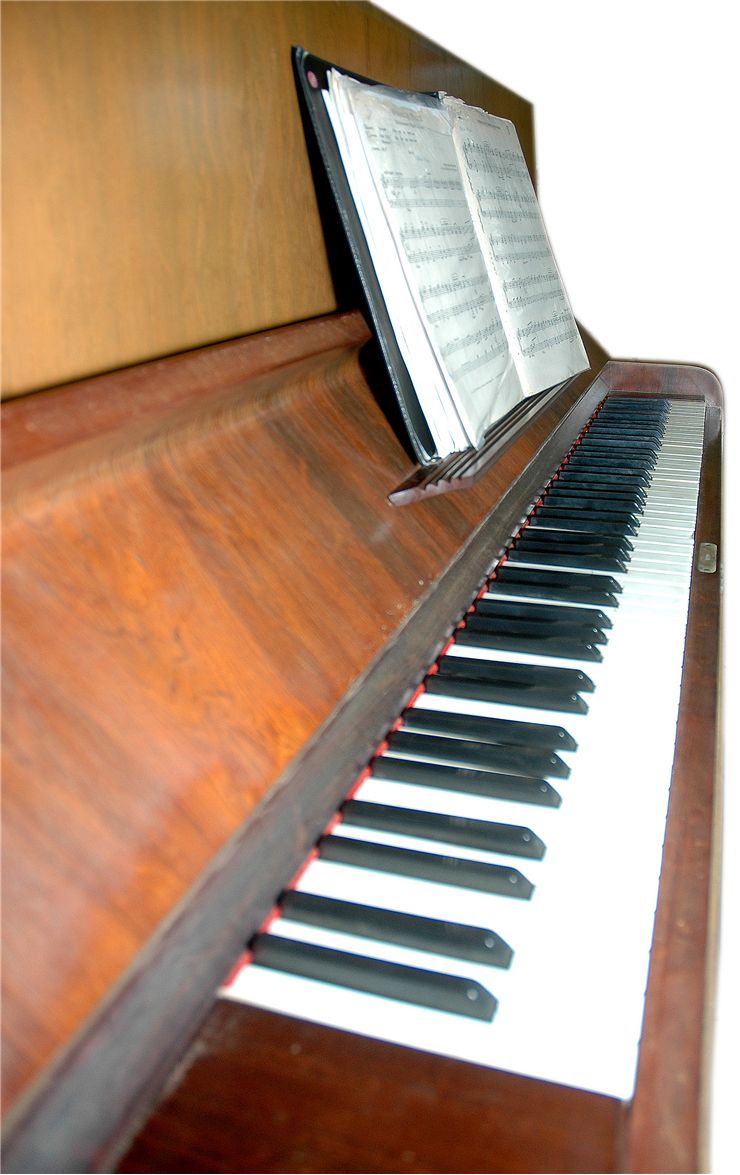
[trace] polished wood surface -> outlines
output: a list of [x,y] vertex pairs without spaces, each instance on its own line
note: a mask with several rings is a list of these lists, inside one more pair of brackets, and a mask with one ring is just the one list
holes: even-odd
[[[717,747],[720,577],[694,568],[674,770],[637,1089],[633,1101],[624,1106],[617,1101],[440,1059],[221,1001],[184,1059],[172,1087],[121,1163],[120,1170],[282,1171],[694,1171],[706,1169],[701,1136],[701,1110],[705,1095],[706,992],[712,978],[712,874],[715,757]],[[721,544],[721,388],[709,371],[663,364],[607,363],[597,382],[600,391],[655,392],[704,400],[708,407],[696,541]]]
[[[441,1059],[221,1001],[181,1063],[169,1090],[118,1168],[123,1171],[199,1170],[204,1171],[568,1171],[693,1172],[704,1169],[701,1111],[705,1094],[706,990],[711,984],[713,945],[711,931],[715,759],[716,753],[720,574],[693,573],[675,761],[657,919],[636,1095],[629,1104]],[[703,399],[707,405],[703,468],[696,541],[721,544],[721,390],[713,374],[693,367],[608,362],[596,382],[597,393],[645,391]]]
[[[559,412],[579,399],[575,385],[472,490],[414,506],[393,508],[385,496],[408,468],[408,457],[364,377],[359,348],[367,333],[360,316],[342,316],[166,362],[7,404],[4,491],[5,1017],[5,1094],[11,1101],[77,1030],[292,762],[407,621],[559,423]],[[117,411],[116,378],[136,410]]]
[[[399,508],[386,499],[409,460],[365,377],[367,332],[360,316],[347,314],[121,373],[138,412],[117,412],[115,390],[92,381],[8,405],[5,509],[5,1060],[10,1098],[38,1078],[11,1113],[7,1170],[94,1169],[124,1145],[130,1125],[174,1069],[182,1076],[180,1055],[244,938],[256,928],[415,685],[499,550],[596,404],[611,388],[703,397],[710,406],[698,538],[719,543],[719,390],[713,376],[694,368],[608,363],[588,389],[588,374],[552,404],[471,490]],[[695,573],[671,818],[638,1094],[596,1169],[693,1170],[698,1146],[702,995],[706,974],[716,692],[719,577]],[[172,1169],[155,1121],[140,1142],[152,1169]],[[201,1115],[190,1079],[161,1112]],[[243,1122],[226,1124],[224,1146],[241,1145]],[[74,437],[88,405],[96,422]],[[521,1169],[538,1168],[538,1142]],[[318,1150],[302,1169],[324,1170]],[[538,1138],[535,1111],[527,1129]]]
[[[397,86],[448,91],[514,120],[534,175],[531,106],[365,3],[3,3],[3,306],[4,624],[4,908],[3,943],[5,1170],[83,1170],[108,1167],[167,1082],[170,1094],[126,1161],[134,1168],[239,1170],[244,1118],[214,1101],[213,1075],[226,1060],[235,1078],[260,1082],[261,1100],[247,1107],[257,1169],[395,1169],[436,1169],[418,1115],[433,1106],[438,1160],[482,1169],[696,1170],[698,1166],[702,986],[706,978],[719,576],[695,576],[674,793],[638,1094],[626,1111],[541,1089],[539,1117],[530,1084],[423,1060],[404,1085],[401,1062],[368,1041],[361,1056],[376,1079],[367,1106],[382,1116],[380,1083],[388,1064],[399,1076],[399,1122],[388,1121],[387,1149],[379,1153],[372,1127],[351,1159],[347,1138],[357,1106],[343,1090],[317,1104],[308,1079],[352,1085],[346,1040],[244,1010],[217,1008],[181,1069],[187,1043],[212,1008],[212,994],[246,935],[256,927],[423,671],[485,570],[596,399],[611,387],[703,396],[711,406],[699,539],[719,541],[719,398],[707,373],[658,365],[608,364],[592,388],[582,376],[466,491],[395,509],[386,497],[411,471],[389,396],[359,313],[320,315],[352,302],[342,284],[335,224],[317,201],[289,62],[292,43]],[[459,1133],[467,1118],[484,1127],[479,1150],[445,1150],[444,1132]],[[198,1140],[197,1160],[184,1154],[215,1113],[221,1140]],[[286,1044],[300,1044],[293,1080],[282,1063]],[[239,1042],[259,1029],[259,1049],[245,1059]],[[289,1122],[295,1144],[269,1138]],[[432,1067],[441,1087],[439,1097],[423,1082]],[[606,356],[589,340],[594,372]],[[465,1092],[460,1108],[448,1103],[451,1089]],[[400,1149],[402,1116],[412,1142]]]
[[334,283],[337,225],[321,222],[291,67],[291,46],[297,44],[345,67],[402,88],[442,89],[515,121],[534,175],[531,105],[366,3],[201,1],[21,3],[10,0],[3,7],[3,394],[15,395],[319,315],[350,306]]
[[615,1171],[613,1152],[622,1110],[617,1101],[400,1048],[221,1000],[211,1016],[188,1060],[188,1074],[174,1095],[164,1103],[117,1169],[128,1172],[406,1172],[518,1172],[522,1171],[599,1172]]

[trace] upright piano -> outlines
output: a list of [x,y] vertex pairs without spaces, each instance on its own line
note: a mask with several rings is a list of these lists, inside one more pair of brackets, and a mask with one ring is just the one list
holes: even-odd
[[[16,332],[4,418],[5,1168],[10,1171],[699,1171],[715,893],[713,866],[718,661],[722,391],[707,369],[611,359],[586,335],[591,368],[498,438],[485,466],[441,486],[423,475],[408,483],[411,462],[362,312],[312,304],[288,317],[256,298],[249,330],[186,339],[187,346],[116,352],[141,307],[123,290],[121,330],[78,323],[82,370],[50,323],[48,354],[26,355]],[[125,25],[143,71],[148,51],[216,78],[237,31],[258,58],[289,68],[289,43],[305,43],[361,72],[408,84],[483,94],[485,81],[365,5],[69,5],[55,27],[68,65],[36,89],[49,108],[59,79],[80,78],[81,48],[108,38],[114,54],[96,74],[101,87],[144,85],[117,38]],[[666,837],[636,923],[652,944],[635,1088],[625,1096],[579,1085],[574,1068],[593,1064],[613,1029],[608,1010],[584,1049],[589,945],[615,991],[595,1005],[617,1008],[627,934],[598,912],[617,910],[662,804]],[[552,1039],[563,1060],[487,1062],[474,1030],[504,1024],[519,1003],[513,1036]],[[469,941],[482,885],[532,886],[533,894],[491,897],[523,911]],[[209,112],[194,71],[171,107],[173,137]],[[479,102],[516,120],[531,159],[527,105],[491,83]],[[8,36],[43,56],[37,13],[14,12]],[[289,228],[293,211],[265,200],[266,180],[249,223]],[[309,261],[327,288],[328,264],[312,208]],[[294,118],[298,201],[313,191]],[[19,180],[9,196],[21,224],[35,223]],[[96,240],[80,237],[77,247],[95,286]],[[377,1007],[401,1007],[395,1032],[376,1027]],[[105,198],[103,174],[68,207]],[[97,133],[117,122],[103,102],[91,115]],[[149,209],[178,264],[164,209]],[[544,907],[544,950],[526,920]],[[385,911],[368,931],[355,907]],[[197,176],[200,166],[183,134],[179,149]],[[474,840],[493,831],[505,839],[491,851]],[[85,280],[73,264],[71,282],[84,304]],[[654,789],[658,760],[668,760],[664,789]],[[571,882],[546,869],[566,857]],[[11,135],[34,106],[17,104]],[[225,64],[233,86],[244,62]]]

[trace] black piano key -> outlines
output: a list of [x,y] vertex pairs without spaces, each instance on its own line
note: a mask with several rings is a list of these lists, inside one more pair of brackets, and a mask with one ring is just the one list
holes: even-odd
[[599,441],[613,444],[615,448],[623,445],[633,447],[643,444],[650,446],[655,450],[659,451],[666,425],[664,421],[631,421],[603,418],[593,422],[583,441]]
[[616,444],[631,447],[645,442],[655,447],[655,427],[648,422],[643,424],[636,423],[629,427],[625,425],[620,426],[620,430],[615,432],[618,427],[615,423],[610,424],[603,418],[600,422],[595,419],[581,439],[581,445],[597,443],[601,433],[605,432],[609,435],[601,444],[611,444],[610,436],[616,436]]
[[[581,453],[577,460],[573,457],[550,483],[553,487],[590,490],[594,494],[604,491],[606,496],[632,495],[643,498],[649,492],[654,472],[653,466],[643,462],[630,460],[630,468],[624,468],[626,461],[616,456],[611,460]],[[611,481],[597,480],[608,476],[613,477]]]
[[570,455],[569,461],[584,461],[597,467],[603,465],[622,465],[629,469],[644,466],[650,470],[655,465],[655,458],[654,454],[642,452],[631,453],[622,446],[602,447],[594,445],[590,446],[587,439],[583,444],[576,446]]
[[573,469],[581,469],[585,467],[596,472],[603,470],[613,471],[626,470],[633,473],[638,472],[652,478],[656,462],[628,453],[616,452],[610,457],[606,457],[607,450],[579,451],[577,459],[572,459],[570,464]]
[[567,484],[585,484],[591,487],[595,488],[601,485],[620,485],[648,489],[651,478],[646,473],[616,474],[612,473],[580,470],[569,463],[558,473],[558,481]]
[[555,509],[547,510],[541,508],[530,518],[529,525],[538,529],[554,529],[558,531],[581,532],[597,535],[624,535],[635,536],[639,527],[628,523],[617,522],[610,520],[591,518],[584,516],[578,517],[572,514],[568,515],[561,514]]
[[510,867],[434,853],[405,849],[331,834],[321,840],[318,847],[319,855],[322,859],[381,872],[490,893],[522,900],[530,900],[535,887],[519,870]]
[[558,509],[572,511],[594,511],[604,516],[630,519],[634,520],[642,511],[628,502],[616,501],[607,497],[595,495],[587,496],[565,492],[558,492],[553,490],[547,492],[544,500],[546,504],[557,504]]
[[654,396],[638,397],[622,394],[613,394],[608,397],[598,418],[620,415],[632,419],[641,416],[645,418],[650,417],[667,417],[669,409],[669,401],[661,396]]
[[658,449],[650,444],[636,442],[632,444],[627,442],[615,443],[613,439],[608,439],[601,440],[589,434],[578,448],[578,453],[599,458],[616,456],[621,461],[633,461],[639,464],[644,463],[648,468],[653,468],[657,461]]
[[666,428],[665,422],[636,421],[632,422],[605,419],[592,425],[585,439],[613,445],[614,448],[627,447],[632,448],[644,446],[649,448],[654,452],[659,453]]
[[622,416],[626,419],[633,420],[641,416],[645,419],[659,418],[663,419],[668,416],[669,402],[661,396],[647,396],[638,398],[624,394],[613,394],[608,397],[596,419],[612,418],[618,416]]
[[562,761],[556,753],[531,747],[512,747],[504,745],[423,733],[402,728],[391,733],[388,738],[388,744],[392,753],[399,755],[412,755],[427,760],[436,760],[465,767],[472,767],[494,772],[498,771],[529,776],[553,776],[559,778],[568,778],[571,768]]
[[437,763],[430,763],[409,759],[402,759],[384,754],[374,761],[372,773],[374,778],[479,796],[558,808],[562,802],[560,794],[544,779]]
[[515,683],[507,684],[460,678],[436,674],[427,679],[427,691],[436,695],[464,698],[468,700],[529,707],[561,713],[584,714],[588,713],[588,706],[579,694],[560,689]]
[[[539,513],[546,511],[557,511],[558,517],[563,518],[585,515],[590,519],[598,519],[605,522],[616,522],[626,527],[639,525],[639,518],[641,511],[612,509],[610,505],[594,502],[587,505],[584,499],[574,498],[552,498],[546,493],[544,501],[537,509]],[[632,530],[626,533],[636,533]]]
[[[595,457],[603,460],[607,450],[602,447],[595,447],[592,449],[587,449],[583,444],[578,449],[574,449],[571,457],[575,455],[577,451],[580,456],[591,454]],[[612,450],[613,458],[619,463],[622,450],[619,447],[619,445],[613,445]],[[651,476],[656,462],[652,461],[650,466]],[[566,468],[571,469],[570,458]],[[620,489],[624,489],[624,483],[619,486]],[[639,487],[644,490],[644,485]],[[633,471],[631,476],[635,476]]]
[[589,430],[588,437],[597,441],[602,444],[612,444],[615,448],[624,443],[628,443],[633,447],[646,447],[657,453],[661,451],[661,438],[665,430],[648,427],[618,425],[595,421]]
[[559,726],[493,718],[486,718],[417,707],[406,711],[404,715],[404,728],[430,733],[443,734],[479,741],[536,747],[552,750],[577,750],[577,742],[563,727]]
[[564,635],[526,635],[522,633],[506,633],[497,628],[487,628],[485,624],[477,625],[470,623],[467,627],[458,631],[456,641],[458,645],[493,650],[519,652],[537,657],[549,657],[594,663],[603,661],[603,655],[596,644],[575,637]]
[[532,664],[523,664],[479,658],[470,658],[446,655],[440,658],[438,665],[438,674],[445,677],[450,676],[485,681],[540,686],[569,690],[593,692],[595,687],[591,678],[581,670]]
[[573,603],[586,604],[590,603],[600,608],[616,608],[618,604],[617,597],[608,593],[583,589],[576,592],[570,588],[559,588],[549,587],[545,589],[538,586],[493,580],[485,590],[493,597],[499,596],[524,601],[529,599],[539,602],[544,599],[568,605]]
[[629,559],[633,550],[633,545],[627,537],[616,535],[609,536],[588,534],[584,532],[575,532],[551,530],[542,530],[528,526],[516,539],[516,547],[529,546],[541,550],[551,549],[586,553],[590,551],[601,554],[610,555],[625,560]]
[[639,435],[643,434],[647,435],[660,434],[665,430],[665,419],[655,421],[648,419],[641,421],[629,421],[619,422],[614,415],[602,412],[591,423],[588,430],[589,435],[595,431],[608,431],[632,436],[633,431]]
[[547,552],[539,552],[528,546],[517,547],[508,552],[507,560],[513,564],[524,563],[535,566],[572,568],[588,571],[626,573],[627,566],[622,560],[606,555],[575,553],[568,553],[558,550]]
[[601,424],[594,421],[582,443],[603,448],[607,447],[611,450],[626,448],[634,450],[646,450],[652,453],[658,453],[661,447],[660,442],[655,436],[653,430],[610,426],[606,422]]
[[602,486],[597,489],[595,486],[561,484],[559,480],[555,480],[547,489],[547,497],[553,500],[557,498],[580,500],[596,500],[614,505],[630,507],[639,510],[643,508],[648,496],[640,489],[634,489],[618,486]]
[[643,420],[666,419],[669,411],[669,401],[660,396],[651,396],[638,398],[623,394],[608,396],[602,409],[596,419],[614,418],[620,416],[631,422],[642,418]]
[[580,622],[586,625],[592,623],[602,629],[610,629],[613,623],[607,614],[597,609],[572,606],[567,608],[553,604],[524,601],[510,601],[491,599],[483,597],[476,602],[476,612],[481,615],[504,618],[513,617],[526,619],[530,618],[545,621],[549,623],[568,622]]
[[482,985],[470,979],[452,976],[287,939],[271,934],[258,936],[253,946],[253,962],[261,966],[344,987],[417,1005],[488,1021],[492,1020],[497,1007],[497,1000]]
[[428,839],[479,850],[541,861],[545,853],[545,845],[531,829],[521,826],[437,813],[360,800],[348,800],[341,808],[343,819],[349,825],[402,835]]
[[500,936],[490,929],[374,907],[289,889],[282,895],[280,903],[284,916],[295,921],[416,949],[504,968],[509,968],[513,957],[513,950]]
[[554,528],[561,531],[586,533],[596,535],[637,536],[640,523],[600,516],[595,513],[588,514],[562,511],[554,505],[546,505],[538,508],[530,520],[530,526],[537,528]]
[[[501,617],[474,612],[467,615],[465,619],[466,628],[482,632],[493,632],[497,631],[514,636],[520,635],[534,638],[547,636],[570,637],[583,642],[606,643],[606,635],[592,623],[569,619],[569,609],[561,609],[559,618],[548,620],[542,620],[534,618]],[[458,629],[455,640],[459,641],[466,629]]]
[[577,469],[582,472],[605,472],[630,476],[639,473],[649,477],[652,469],[639,459],[634,460],[616,455],[609,457],[598,457],[594,455],[575,452],[569,460],[569,468]]
[[588,575],[576,572],[544,571],[515,567],[507,562],[497,569],[495,581],[505,583],[516,583],[526,585],[541,585],[545,588],[567,589],[577,592],[584,588],[590,591],[600,591],[613,595],[620,594],[622,589],[618,580],[608,575]]

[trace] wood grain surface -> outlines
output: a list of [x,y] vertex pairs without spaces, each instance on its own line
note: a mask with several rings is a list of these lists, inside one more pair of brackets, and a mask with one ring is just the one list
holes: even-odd
[[307,1172],[607,1172],[615,1170],[613,1150],[622,1107],[615,1101],[394,1046],[221,1000],[186,1061],[188,1072],[175,1094],[166,1100],[117,1169],[126,1172]]
[[[16,1096],[57,1052],[60,1063],[16,1105],[14,1123],[32,1122],[41,1105],[41,1144],[54,1146],[47,1122],[65,1123],[72,1148],[62,1169],[58,1155],[15,1170],[89,1169],[91,1083],[114,1093],[110,1113],[121,1115],[166,1063],[184,1071],[168,1050],[184,1042],[205,1010],[228,950],[254,928],[309,846],[353,771],[367,669],[374,680],[365,754],[392,714],[381,707],[399,706],[412,687],[404,646],[413,630],[419,676],[461,609],[461,584],[447,588],[460,551],[475,550],[479,574],[527,508],[514,491],[528,463],[539,486],[557,462],[550,450],[585,385],[545,412],[472,490],[398,509],[385,499],[407,458],[364,378],[357,348],[367,335],[361,318],[348,316],[308,326],[302,357],[296,328],[280,332],[234,347],[148,368],[160,396],[147,395],[146,371],[122,373],[149,409],[117,423],[105,411],[100,433],[78,441],[60,426],[53,393],[35,398],[36,412],[15,401],[24,421],[9,429],[26,459],[6,453],[5,712],[6,901],[5,996],[7,1090]],[[704,988],[707,981],[719,576],[695,575],[674,792],[638,1092],[596,1169],[691,1170],[699,1160]],[[719,396],[714,378],[694,368],[663,367],[663,385],[674,395],[704,396],[710,405],[699,529],[701,541],[719,541]],[[609,364],[588,395],[660,385],[657,365]],[[58,392],[71,400],[69,418],[95,395],[90,382]],[[232,385],[235,352],[253,376]],[[211,395],[198,386],[204,363],[216,374]],[[158,995],[165,974],[179,991]],[[150,1044],[133,1040],[138,1019]]]
[[[367,335],[361,318],[341,317],[307,327],[303,357],[294,328],[213,351],[102,379],[8,404],[4,502],[5,1006],[5,1095],[11,1101],[88,1016],[212,860],[404,624],[557,423],[555,408],[472,490],[399,510],[385,497],[407,469],[407,457],[364,377],[357,346]],[[124,389],[135,410],[118,414],[107,405],[124,402]],[[88,409],[100,428],[75,430]],[[235,357],[252,376],[236,383]],[[213,377],[213,389],[202,390],[204,365]],[[273,366],[259,374],[268,352]]]
[[321,219],[307,154],[291,63],[291,46],[298,45],[353,70],[406,89],[442,89],[515,121],[534,175],[531,105],[365,3],[170,1],[23,3],[11,1],[3,6],[3,394],[15,395],[315,316],[350,306],[333,283],[338,227]]
[[[563,1171],[695,1172],[706,1169],[702,1114],[707,1099],[705,1058],[715,946],[712,936],[715,759],[717,750],[720,576],[694,569],[673,778],[636,1094],[628,1104],[429,1056],[249,1008],[220,1003],[182,1061],[161,1102],[120,1165],[120,1171],[204,1170],[209,1171]],[[690,367],[609,362],[597,381],[600,390],[666,392],[675,397],[703,398],[707,407],[696,542],[721,543],[721,390],[713,374]]]

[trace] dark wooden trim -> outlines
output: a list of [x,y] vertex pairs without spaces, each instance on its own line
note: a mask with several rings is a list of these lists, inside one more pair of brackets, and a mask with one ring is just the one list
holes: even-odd
[[620,394],[655,395],[701,400],[710,407],[723,408],[723,392],[717,376],[709,369],[688,364],[674,364],[633,360],[617,360],[611,359],[604,366],[599,375],[609,392]]

